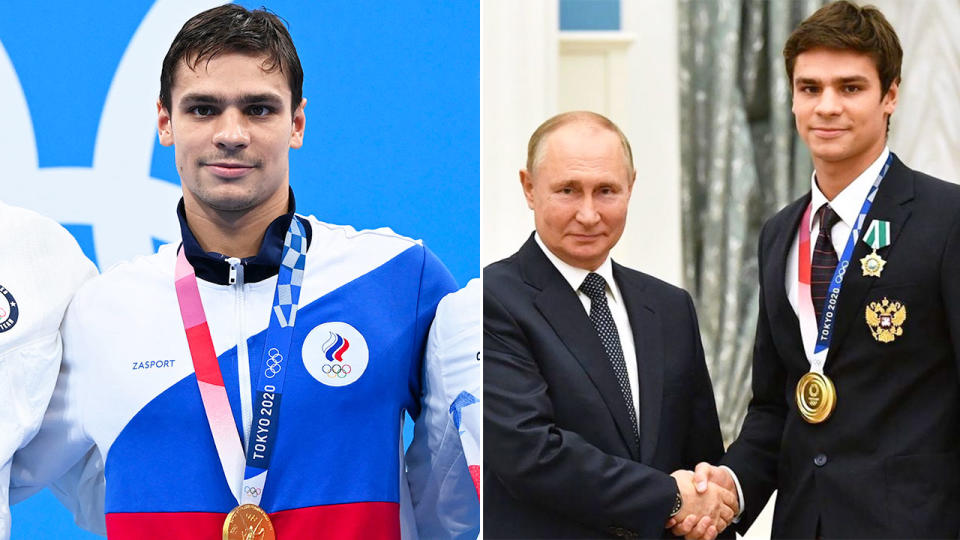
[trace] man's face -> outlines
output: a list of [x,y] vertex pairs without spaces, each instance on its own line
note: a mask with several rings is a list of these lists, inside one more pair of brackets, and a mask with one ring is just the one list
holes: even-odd
[[870,56],[852,51],[817,48],[800,53],[796,59],[793,76],[793,106],[798,132],[806,143],[815,161],[842,165],[848,163],[852,166],[865,168],[882,151],[886,136],[886,118],[893,113],[896,106],[898,85],[894,82],[885,95],[881,95],[881,86],[877,69]]
[[303,99],[291,115],[291,93],[285,76],[278,70],[268,72],[261,69],[267,57],[236,53],[223,53],[208,61],[201,61],[193,71],[182,60],[177,68],[171,93],[171,111],[158,103],[158,124],[160,141],[164,146],[174,145],[177,169],[181,178],[186,203],[198,205],[223,213],[245,213],[272,198],[286,193],[288,182],[288,153],[290,148],[299,148],[302,144],[305,123]]
[[541,141],[542,158],[532,171],[522,170],[520,176],[528,205],[534,212],[536,228],[545,245],[562,260],[575,267],[594,270],[602,263],[623,232],[634,175],[628,169],[618,134],[590,123],[574,122],[558,128]]

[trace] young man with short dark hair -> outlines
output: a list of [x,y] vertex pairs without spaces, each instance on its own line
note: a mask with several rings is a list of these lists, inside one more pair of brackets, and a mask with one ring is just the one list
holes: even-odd
[[437,303],[456,286],[445,267],[420,243],[385,230],[359,231],[297,214],[289,179],[288,149],[301,147],[305,129],[302,71],[289,33],[275,14],[228,4],[201,13],[185,23],[164,60],[158,109],[159,142],[174,146],[184,197],[178,209],[183,243],[163,246],[157,254],[114,267],[78,293],[64,324],[64,368],[46,421],[33,446],[19,458],[20,477],[42,484],[57,477],[93,443],[104,457],[106,530],[110,538],[416,538],[413,505],[405,477],[400,428],[405,410],[417,415],[421,395],[421,356]]
[[759,238],[760,308],[753,364],[753,396],[740,435],[721,462],[730,469],[700,465],[694,478],[734,486],[733,470],[744,500],[739,528],[743,533],[777,489],[772,537],[833,538],[956,538],[960,532],[960,316],[960,187],[910,169],[886,147],[887,124],[897,105],[902,53],[895,31],[878,10],[841,1],[824,6],[797,27],[784,48],[787,74],[791,79],[797,130],[811,152],[815,168],[810,192],[768,220]]

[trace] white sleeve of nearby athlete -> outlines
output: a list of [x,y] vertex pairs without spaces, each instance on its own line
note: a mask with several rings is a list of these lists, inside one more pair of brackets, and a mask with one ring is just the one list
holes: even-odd
[[8,503],[17,501],[41,489],[43,485],[27,485],[19,474],[15,454],[27,446],[38,432],[57,380],[62,354],[61,325],[69,302],[81,285],[96,275],[96,268],[83,254],[73,237],[56,222],[27,210],[7,206],[0,203],[0,221],[5,235],[0,241],[0,295],[0,402],[3,406],[3,413],[0,417],[0,539],[8,536],[10,524]]
[[473,280],[467,288],[447,296],[440,303],[428,337],[424,362],[421,413],[414,427],[414,439],[406,455],[408,478],[420,538],[477,538],[479,531],[479,473],[481,440],[480,436],[481,408],[479,401],[482,378],[479,356],[481,333],[481,303],[478,280]]
[[[38,430],[30,442],[15,453],[11,469],[10,488],[11,502],[15,503],[26,498],[64,476],[85,457],[93,444],[84,430],[81,420],[81,409],[78,387],[77,356],[81,356],[80,345],[85,339],[77,334],[83,331],[77,302],[73,302],[68,309],[61,328],[63,339],[63,357],[56,380],[56,385]],[[67,507],[79,507],[84,505],[71,505]]]
[[0,355],[0,403],[4,403],[4,412],[0,417],[0,454],[3,458],[0,469],[0,539],[9,537],[10,521],[7,486],[14,453],[33,437],[39,427],[56,381],[61,351],[61,343],[59,333],[55,331],[49,335],[39,337],[28,343]]
[[102,458],[95,445],[72,467],[63,475],[49,486],[50,490],[65,507],[73,514],[76,524],[87,531],[106,536],[105,515],[105,489],[104,466]]

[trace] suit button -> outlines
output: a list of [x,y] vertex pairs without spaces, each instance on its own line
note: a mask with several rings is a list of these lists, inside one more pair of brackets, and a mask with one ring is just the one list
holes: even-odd
[[814,464],[818,467],[822,467],[827,463],[828,459],[826,455],[822,453],[819,454],[814,457]]

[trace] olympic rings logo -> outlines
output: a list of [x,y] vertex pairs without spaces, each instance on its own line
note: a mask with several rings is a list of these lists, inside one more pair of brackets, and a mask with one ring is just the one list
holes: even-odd
[[340,364],[324,364],[321,369],[323,373],[327,374],[328,377],[333,378],[345,378],[353,370],[349,364],[338,365]]
[[263,491],[259,488],[254,486],[247,486],[244,490],[245,494],[250,495],[255,497],[259,497]]
[[267,351],[268,356],[267,365],[264,374],[267,378],[272,378],[281,372],[282,366],[283,358],[278,349],[273,347]]

